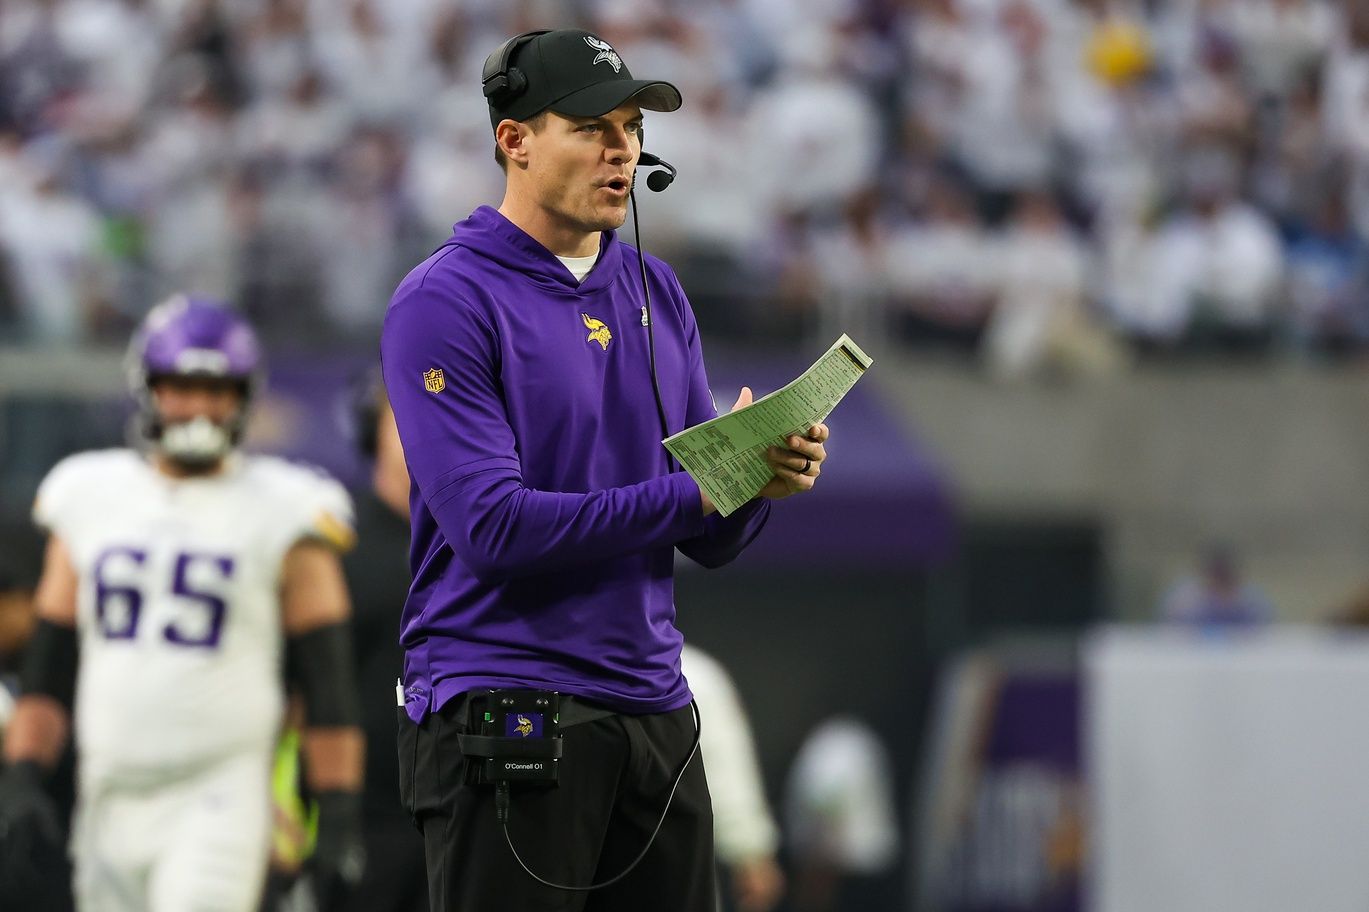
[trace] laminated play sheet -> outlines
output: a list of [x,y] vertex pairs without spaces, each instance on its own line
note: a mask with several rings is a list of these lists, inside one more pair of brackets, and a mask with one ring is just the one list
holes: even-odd
[[769,446],[785,447],[789,435],[805,435],[813,425],[823,422],[874,361],[844,333],[818,360],[792,382],[742,408],[687,429],[667,438],[662,442],[711,499],[721,515],[726,516],[754,497],[774,475],[764,456]]

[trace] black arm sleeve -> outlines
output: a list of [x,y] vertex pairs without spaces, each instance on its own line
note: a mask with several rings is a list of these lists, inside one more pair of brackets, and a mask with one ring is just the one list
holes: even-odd
[[307,725],[326,727],[359,725],[360,711],[349,624],[339,623],[318,628],[290,638],[287,647],[287,679],[301,691],[305,701]]
[[28,643],[21,673],[20,685],[22,694],[42,694],[57,700],[70,712],[73,706],[78,654],[77,636],[75,629],[40,618]]

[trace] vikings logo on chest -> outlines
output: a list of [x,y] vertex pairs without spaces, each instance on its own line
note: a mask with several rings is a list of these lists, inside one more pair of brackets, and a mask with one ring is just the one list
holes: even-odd
[[603,350],[607,349],[613,338],[611,331],[606,324],[586,313],[581,313],[583,324],[591,331],[585,341],[597,341]]

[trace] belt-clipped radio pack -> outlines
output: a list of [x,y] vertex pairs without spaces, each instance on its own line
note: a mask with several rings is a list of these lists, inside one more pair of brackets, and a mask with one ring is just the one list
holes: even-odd
[[552,691],[524,689],[502,689],[472,694],[468,706],[470,733],[457,736],[462,753],[478,762],[474,764],[481,784],[520,781],[555,783],[558,777],[558,762],[563,754],[563,743],[559,727],[560,695]]
[[[695,730],[692,745],[666,796],[662,812],[639,854],[619,874],[600,882],[583,885],[565,885],[545,879],[533,871],[516,851],[509,829],[512,782],[555,787],[558,780],[558,764],[563,755],[561,697],[557,692],[527,689],[502,689],[471,693],[467,707],[470,733],[457,735],[461,752],[472,760],[470,784],[494,786],[496,817],[516,862],[529,876],[546,886],[565,891],[581,892],[601,889],[621,881],[645,857],[662,826],[686,770],[698,752],[701,728],[697,705],[691,701]],[[569,727],[602,714],[577,712],[576,702],[566,704],[573,716],[564,721]]]

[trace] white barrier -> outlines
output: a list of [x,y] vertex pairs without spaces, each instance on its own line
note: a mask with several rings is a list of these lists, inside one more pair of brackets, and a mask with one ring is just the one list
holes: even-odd
[[1110,628],[1090,636],[1084,649],[1086,765],[1092,793],[1088,909],[1100,912],[1361,912],[1369,908],[1369,637],[1311,628],[1281,628],[1216,636],[1181,631]]

